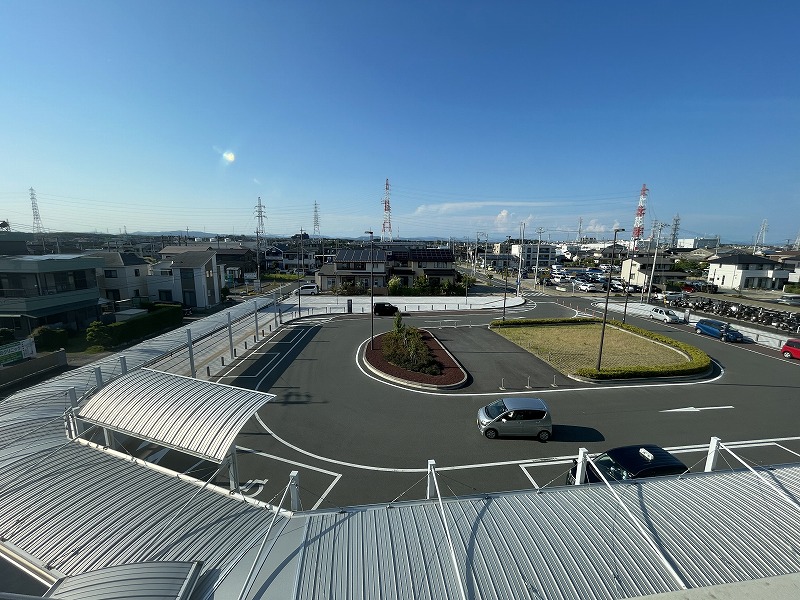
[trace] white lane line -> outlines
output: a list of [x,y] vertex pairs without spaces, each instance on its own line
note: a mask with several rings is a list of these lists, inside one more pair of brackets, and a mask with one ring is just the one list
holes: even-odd
[[274,369],[278,367],[286,356],[292,351],[294,347],[302,341],[306,336],[311,334],[314,330],[310,328],[304,330],[304,332],[296,341],[281,357],[269,370],[257,383],[255,389],[258,390],[262,385],[266,379],[271,374]]
[[680,408],[663,410],[658,412],[664,413],[677,412],[697,412],[709,410],[732,409],[735,407],[727,404],[726,406],[721,406],[699,407],[699,408],[691,406],[691,407]]
[[315,510],[322,503],[342,477],[342,474],[299,462],[277,456],[249,448],[236,445],[237,449],[267,458],[319,472],[332,476],[333,480],[310,510]]
[[256,373],[251,375],[242,374],[230,375],[226,375],[223,377],[239,379],[240,378],[244,379],[251,378],[259,378],[266,368],[267,368],[275,362],[280,360],[283,355],[281,353],[273,352],[264,352],[261,356],[271,356],[270,360],[268,360],[264,366]]

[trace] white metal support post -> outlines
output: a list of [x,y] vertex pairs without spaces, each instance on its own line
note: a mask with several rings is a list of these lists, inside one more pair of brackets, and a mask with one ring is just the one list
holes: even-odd
[[76,414],[78,410],[78,402],[76,390],[73,386],[67,390],[70,402],[70,409],[67,418],[67,424],[68,432],[72,439],[79,437],[81,430],[76,417]]
[[127,374],[127,367],[126,360],[125,356],[120,356],[119,360],[121,369],[121,374],[123,375]]
[[99,390],[103,385],[102,371],[100,367],[96,367],[94,370],[96,381],[96,388]]
[[289,484],[290,498],[290,507],[293,512],[301,510],[301,507],[299,493],[299,471],[295,470],[290,472]]
[[705,472],[712,472],[716,467],[720,446],[721,439],[718,437],[711,437],[706,461],[704,469]]
[[186,330],[187,338],[188,352],[190,368],[191,377],[196,379],[196,372],[193,353],[193,346],[191,333],[191,329],[187,328]]
[[240,493],[238,466],[236,455],[236,445],[232,444],[229,450],[228,455],[229,489],[233,492]]
[[230,359],[233,360],[234,358],[234,347],[232,333],[232,321],[230,311],[227,314],[227,324],[229,343],[230,355]]
[[427,493],[426,498],[429,500],[435,496],[436,492],[436,486],[434,478],[434,473],[436,466],[436,460],[428,460],[427,473],[428,473],[427,480]]
[[587,448],[579,448],[579,451],[576,464],[576,469],[574,485],[578,485],[582,484],[585,477],[586,471],[586,467],[588,452]]
[[258,313],[258,299],[254,300],[254,309],[255,331],[255,341],[258,341],[259,337]]

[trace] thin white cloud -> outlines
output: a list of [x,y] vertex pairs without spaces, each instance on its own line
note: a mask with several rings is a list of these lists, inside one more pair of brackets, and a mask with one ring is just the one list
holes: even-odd
[[498,207],[525,207],[530,208],[547,207],[557,205],[556,202],[498,201],[472,201],[466,202],[431,204],[418,205],[412,216],[439,216],[470,212],[485,208]]

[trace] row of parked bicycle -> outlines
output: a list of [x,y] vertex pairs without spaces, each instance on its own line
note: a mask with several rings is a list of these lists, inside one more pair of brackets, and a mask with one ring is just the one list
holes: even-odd
[[690,296],[666,302],[669,306],[681,308],[688,308],[694,311],[717,315],[744,322],[750,322],[769,327],[773,327],[779,330],[794,333],[800,333],[800,312],[785,311],[720,299],[704,297],[694,297]]

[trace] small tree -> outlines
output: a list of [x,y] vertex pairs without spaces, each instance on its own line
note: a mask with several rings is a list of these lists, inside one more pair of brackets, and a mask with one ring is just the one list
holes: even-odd
[[396,313],[394,320],[394,328],[382,337],[381,349],[384,356],[389,362],[410,371],[419,372],[434,375],[441,374],[441,366],[435,358],[423,339],[422,332],[417,328],[405,326],[402,321],[402,314]]
[[86,339],[89,344],[93,346],[99,346],[105,348],[111,347],[112,339],[108,327],[99,321],[95,321],[88,326],[86,333]]
[[391,277],[388,283],[388,295],[392,296],[399,295],[402,290],[402,282],[400,278],[396,276]]

